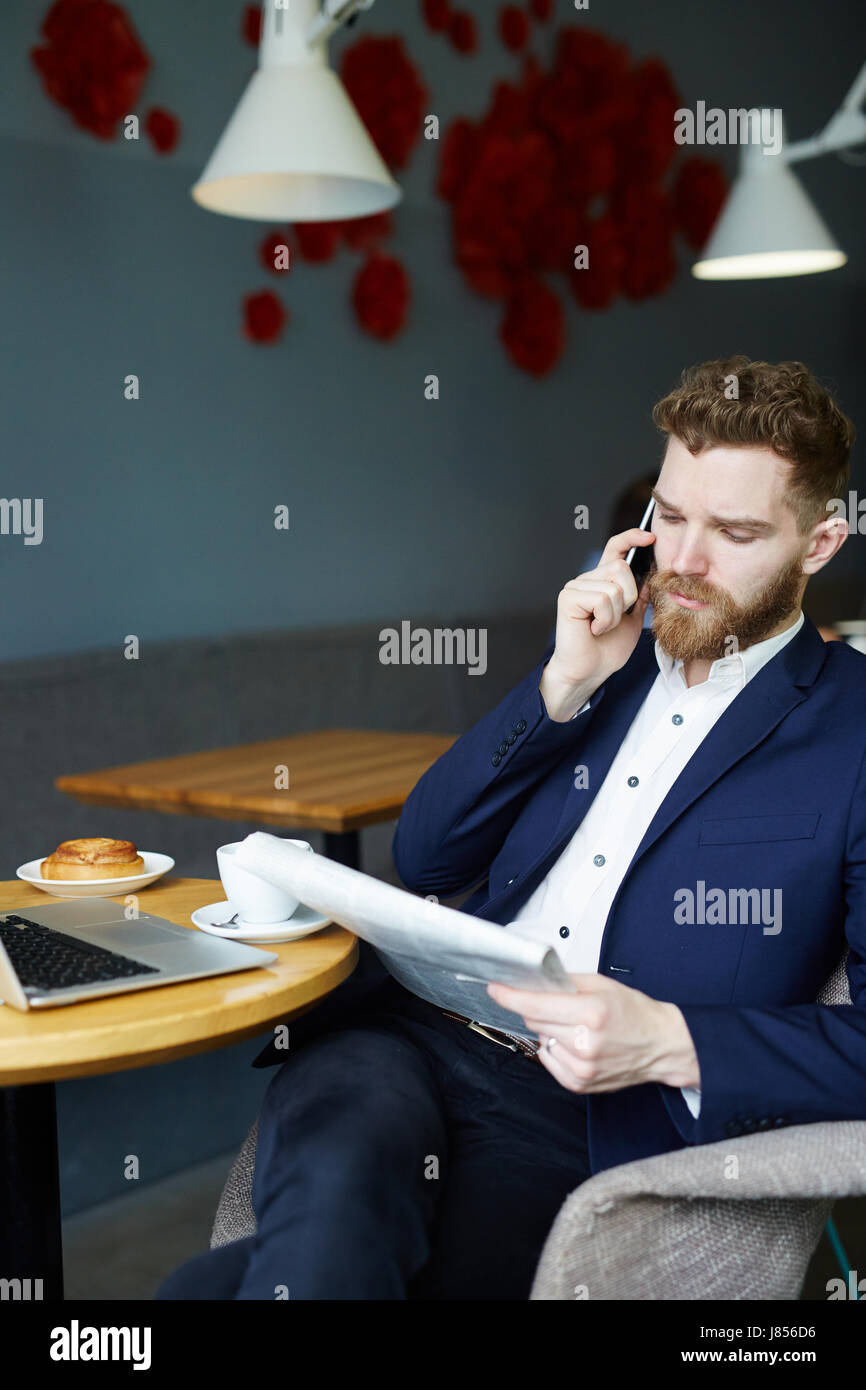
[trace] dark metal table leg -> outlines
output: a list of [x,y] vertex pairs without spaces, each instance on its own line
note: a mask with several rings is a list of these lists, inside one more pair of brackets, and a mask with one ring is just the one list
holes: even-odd
[[347,832],[324,832],[324,852],[325,856],[349,867],[360,869],[360,848],[358,831]]
[[0,1088],[0,1280],[18,1280],[18,1284],[0,1283],[0,1298],[63,1300],[63,1271],[55,1087],[52,1082]]

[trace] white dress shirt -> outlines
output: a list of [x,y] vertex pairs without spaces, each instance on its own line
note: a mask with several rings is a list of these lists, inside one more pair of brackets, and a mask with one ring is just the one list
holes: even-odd
[[[508,927],[554,946],[568,973],[597,972],[604,927],[616,892],[645,833],[665,797],[714,724],[746,683],[799,632],[805,618],[801,610],[796,621],[781,633],[754,644],[739,653],[712,661],[707,679],[688,688],[681,660],[675,661],[654,642],[659,672],[637,713],[586,815],[559,857]],[[700,1112],[700,1091],[696,1087],[681,1090],[694,1117]],[[584,784],[592,775],[591,765],[585,769]],[[579,718],[589,706],[589,700],[574,717]],[[569,928],[566,939],[559,934],[562,926]]]

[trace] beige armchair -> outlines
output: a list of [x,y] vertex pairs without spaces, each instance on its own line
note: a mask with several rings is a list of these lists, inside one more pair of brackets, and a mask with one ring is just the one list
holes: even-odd
[[[808,1266],[836,1198],[866,1194],[866,1119],[794,1126],[670,1152],[604,1170],[579,1185],[561,1206],[541,1253],[530,1296],[532,1300],[613,1299],[617,1300],[798,1299]],[[210,1242],[212,1248],[256,1233],[251,1198],[258,1126],[254,1124],[229,1174],[219,1202]],[[820,1004],[851,1004],[845,965],[847,953],[817,997]]]

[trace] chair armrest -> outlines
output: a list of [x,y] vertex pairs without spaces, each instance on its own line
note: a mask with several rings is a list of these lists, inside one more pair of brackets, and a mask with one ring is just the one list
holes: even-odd
[[536,1300],[619,1299],[797,1298],[810,1259],[836,1198],[866,1194],[866,1121],[836,1121],[797,1126],[669,1152],[602,1171],[579,1186],[563,1203],[543,1249],[530,1296]]
[[256,1231],[256,1222],[251,1200],[257,1145],[258,1118],[256,1119],[232,1165],[218,1203],[210,1240],[211,1249],[254,1235]]

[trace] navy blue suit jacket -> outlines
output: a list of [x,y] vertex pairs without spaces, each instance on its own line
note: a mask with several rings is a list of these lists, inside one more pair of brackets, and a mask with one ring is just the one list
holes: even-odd
[[[641,1157],[782,1125],[866,1117],[866,657],[841,642],[825,643],[807,616],[801,629],[742,689],[716,722],[664,799],[629,864],[605,922],[598,971],[681,1007],[699,1058],[702,1096],[700,1115],[694,1120],[678,1088],[653,1083],[588,1096],[590,1155],[593,1172]],[[585,713],[566,723],[550,720],[537,686],[554,643],[536,668],[425,772],[405,804],[392,845],[395,863],[408,889],[446,899],[482,883],[460,909],[495,923],[508,924],[554,863],[586,813],[657,673],[653,632],[644,629],[629,661],[595,692]],[[709,888],[782,890],[782,931],[767,935],[760,923],[683,925],[675,922],[675,894],[703,879]],[[842,956],[847,941],[851,1006],[830,1007],[813,1001]],[[577,763],[589,767],[588,789],[574,788]]]

